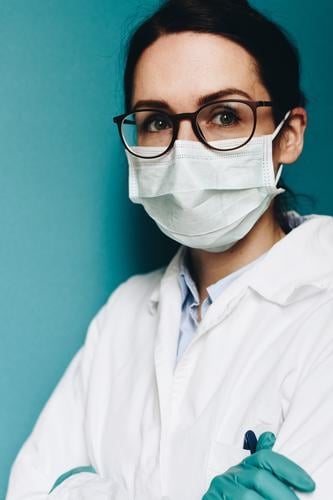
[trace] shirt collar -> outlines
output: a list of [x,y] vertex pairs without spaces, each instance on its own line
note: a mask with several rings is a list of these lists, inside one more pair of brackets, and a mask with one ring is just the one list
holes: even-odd
[[[180,263],[178,279],[181,291],[182,306],[188,298],[189,293],[191,295],[194,303],[199,304],[200,301],[197,287],[190,273],[188,264],[189,254],[189,249],[186,249],[183,254]],[[239,276],[249,269],[262,259],[265,253],[254,260],[207,287],[207,291],[211,304],[216,299],[227,286]]]

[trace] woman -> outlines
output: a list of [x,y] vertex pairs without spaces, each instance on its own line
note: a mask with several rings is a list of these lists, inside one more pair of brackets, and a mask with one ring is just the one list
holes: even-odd
[[115,118],[128,157],[130,198],[143,205],[162,231],[182,245],[167,268],[131,278],[115,291],[90,326],[84,346],[74,358],[41,415],[12,467],[7,500],[53,498],[59,500],[89,499],[102,500],[182,500],[331,498],[330,474],[333,469],[333,309],[332,218],[323,216],[300,217],[294,212],[283,212],[282,164],[292,164],[301,154],[307,119],[300,83],[297,52],[280,29],[242,0],[169,0],[135,32],[130,44],[125,74],[126,113]]

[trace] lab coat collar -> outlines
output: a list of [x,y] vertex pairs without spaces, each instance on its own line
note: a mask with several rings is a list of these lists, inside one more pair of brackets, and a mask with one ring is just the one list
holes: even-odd
[[176,279],[179,273],[180,268],[186,251],[186,247],[180,245],[180,247],[168,265],[165,269],[162,278],[162,283],[160,280],[154,288],[150,296],[149,305],[149,309],[152,314],[156,312],[158,304],[160,300],[161,284],[165,281],[172,279]]
[[[239,285],[239,289],[250,288],[258,293],[265,299],[280,305],[287,305],[323,291],[333,287],[333,217],[317,215],[306,216],[306,220],[273,246],[254,267],[249,269],[234,285]],[[177,279],[186,250],[186,247],[181,246],[165,270],[162,280],[167,281]],[[161,282],[154,289],[150,298],[150,310],[155,312],[160,298]]]
[[266,299],[283,306],[299,301],[333,287],[333,217],[312,215],[307,217],[305,221],[274,245],[248,276],[248,286]]
[[[184,353],[179,363],[175,364],[181,316],[181,292],[178,280],[178,275],[185,248],[181,247],[169,264],[151,297],[153,301],[157,319],[156,336],[154,352],[154,363],[158,390],[161,421],[161,431],[160,464],[164,463],[164,443],[167,439],[171,421],[175,416],[174,409],[181,399],[187,386],[183,384],[182,389],[173,392],[175,378],[189,377],[193,374],[192,389],[195,387],[191,400],[191,414],[189,418],[193,421],[203,412],[216,392],[223,376],[227,376],[224,363],[219,363],[212,371],[206,368],[207,359],[200,356],[201,350],[194,346],[200,346],[199,339],[228,317],[240,301],[251,289],[268,300],[284,305],[321,291],[329,286],[333,288],[333,264],[331,256],[333,245],[333,217],[316,217],[303,223],[272,247],[262,259],[231,283],[209,308],[199,325],[196,337],[193,340],[192,349]],[[223,356],[227,356],[231,343],[226,342]],[[200,373],[199,383],[195,384],[195,373]]]
[[181,291],[182,303],[182,308],[189,294],[192,297],[191,302],[197,305],[200,303],[199,294],[196,284],[193,279],[189,271],[188,262],[188,257],[189,255],[187,250],[183,255],[183,259],[180,259],[180,265],[178,277],[178,280]]

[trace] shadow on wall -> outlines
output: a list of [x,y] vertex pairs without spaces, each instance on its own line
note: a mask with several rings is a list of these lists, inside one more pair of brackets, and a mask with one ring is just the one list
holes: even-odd
[[143,207],[139,205],[133,205],[129,210],[129,220],[130,224],[124,228],[124,237],[129,243],[130,261],[135,263],[140,272],[147,272],[158,268],[167,265],[179,247],[179,245],[171,240],[161,232],[154,221],[146,213]]

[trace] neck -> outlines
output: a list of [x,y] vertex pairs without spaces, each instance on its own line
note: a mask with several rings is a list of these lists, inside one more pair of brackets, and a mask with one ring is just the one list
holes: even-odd
[[194,249],[190,249],[189,262],[191,274],[197,285],[201,302],[207,295],[206,288],[212,284],[251,262],[266,252],[285,235],[281,228],[276,222],[274,218],[272,205],[261,217],[247,235],[230,249],[224,252],[216,253],[208,252],[204,250]]

